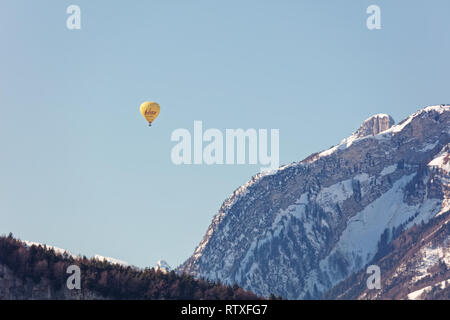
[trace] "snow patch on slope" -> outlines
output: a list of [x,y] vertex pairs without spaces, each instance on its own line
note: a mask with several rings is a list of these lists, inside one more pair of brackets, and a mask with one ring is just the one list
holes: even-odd
[[418,150],[421,152],[426,152],[432,150],[438,145],[439,141],[435,141],[434,143],[428,143],[423,146],[422,149]]
[[341,203],[349,198],[353,195],[352,178],[344,181],[337,183],[329,187],[325,187],[320,191],[315,200],[317,202],[324,208],[328,209],[328,211],[333,211],[337,203]]
[[441,289],[445,289],[445,288],[450,285],[450,279],[446,279],[448,280],[444,280],[432,286],[428,286],[421,289],[408,294],[408,300],[419,300],[423,293],[425,293],[430,292],[434,287],[438,287],[438,285]]
[[422,258],[419,264],[416,268],[416,276],[413,277],[412,282],[413,284],[421,279],[431,275],[427,270],[432,267],[441,261],[445,263],[450,268],[450,236],[448,236],[446,240],[443,242],[443,246],[433,247],[431,244],[420,250],[420,255],[421,253]]
[[377,250],[377,244],[382,234],[386,228],[390,229],[399,226],[404,223],[412,216],[417,214],[416,218],[411,221],[408,225],[419,222],[422,220],[427,221],[440,210],[441,201],[434,199],[428,199],[424,203],[413,206],[410,206],[403,202],[403,189],[409,181],[413,178],[414,174],[398,179],[391,189],[350,219],[336,246],[328,256],[320,262],[320,268],[330,276],[330,281],[334,284],[343,279],[347,275],[342,273],[336,265],[332,262],[333,258],[340,257],[344,259],[347,266],[347,271],[353,272],[359,270],[372,259]]
[[431,161],[428,165],[434,167],[436,167],[448,173],[450,172],[450,156],[448,152],[445,152],[443,153]]
[[[41,246],[42,248],[46,248],[50,250],[54,250],[56,254],[65,255],[67,255],[73,258],[80,258],[80,255],[76,255],[64,249],[57,247],[40,243],[24,240],[21,241],[28,247],[34,246],[38,247]],[[112,264],[116,264],[126,266],[131,266],[127,262],[113,258],[101,256],[102,255],[96,255],[92,258],[99,261],[106,261]]]
[[388,175],[396,171],[397,167],[397,165],[395,164],[384,168],[383,169],[380,174],[381,175],[383,176]]
[[102,261],[102,262],[105,261],[110,263],[113,264],[125,266],[125,267],[130,266],[130,264],[124,261],[117,259],[109,257],[106,257],[96,254],[94,257],[95,260]]
[[45,247],[50,250],[54,250],[56,254],[64,255],[65,254],[74,258],[77,258],[78,256],[73,254],[70,252],[64,249],[57,247],[40,243],[36,242],[29,241],[25,240],[21,240],[21,242],[22,242],[28,247],[34,246],[39,247],[39,246],[43,248]]

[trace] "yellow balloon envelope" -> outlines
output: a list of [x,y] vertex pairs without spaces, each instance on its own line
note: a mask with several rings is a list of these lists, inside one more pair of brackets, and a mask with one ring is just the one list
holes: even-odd
[[158,103],[154,102],[143,102],[140,107],[140,111],[143,116],[149,123],[149,125],[157,118],[160,112],[160,107]]

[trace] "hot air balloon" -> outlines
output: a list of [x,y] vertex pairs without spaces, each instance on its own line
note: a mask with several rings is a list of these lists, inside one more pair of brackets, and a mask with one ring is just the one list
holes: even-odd
[[160,112],[160,107],[158,103],[154,102],[143,102],[140,107],[140,111],[144,118],[148,121],[149,125],[150,126],[151,126],[153,121],[157,118]]

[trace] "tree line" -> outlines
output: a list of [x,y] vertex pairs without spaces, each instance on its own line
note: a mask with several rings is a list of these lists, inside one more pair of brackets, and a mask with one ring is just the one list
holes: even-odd
[[213,300],[217,299],[224,300],[247,300],[260,299],[256,295],[235,285],[232,286],[200,279],[195,279],[190,275],[178,274],[173,271],[165,273],[151,268],[141,269],[131,266],[124,266],[86,257],[75,257],[66,253],[62,254],[56,252],[51,248],[44,246],[28,246],[10,234],[6,236],[0,236],[0,264],[6,265],[18,277],[24,280],[30,279],[36,283],[45,278],[50,284],[52,290],[63,290],[69,275],[65,272],[70,265],[77,265],[81,271],[81,290],[90,290],[107,298],[118,299],[186,299]]

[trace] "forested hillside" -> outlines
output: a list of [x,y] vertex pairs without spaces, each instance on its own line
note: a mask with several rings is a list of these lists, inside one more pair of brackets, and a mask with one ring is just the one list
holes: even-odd
[[[227,286],[209,281],[197,280],[187,275],[178,275],[173,271],[167,273],[148,268],[143,270],[130,266],[125,266],[83,257],[75,257],[66,253],[62,254],[44,246],[29,246],[10,235],[0,237],[0,299],[256,299],[257,296],[236,286]],[[66,272],[70,265],[76,265],[80,267],[81,273],[81,289],[69,290],[66,285],[67,280],[70,275]]]

